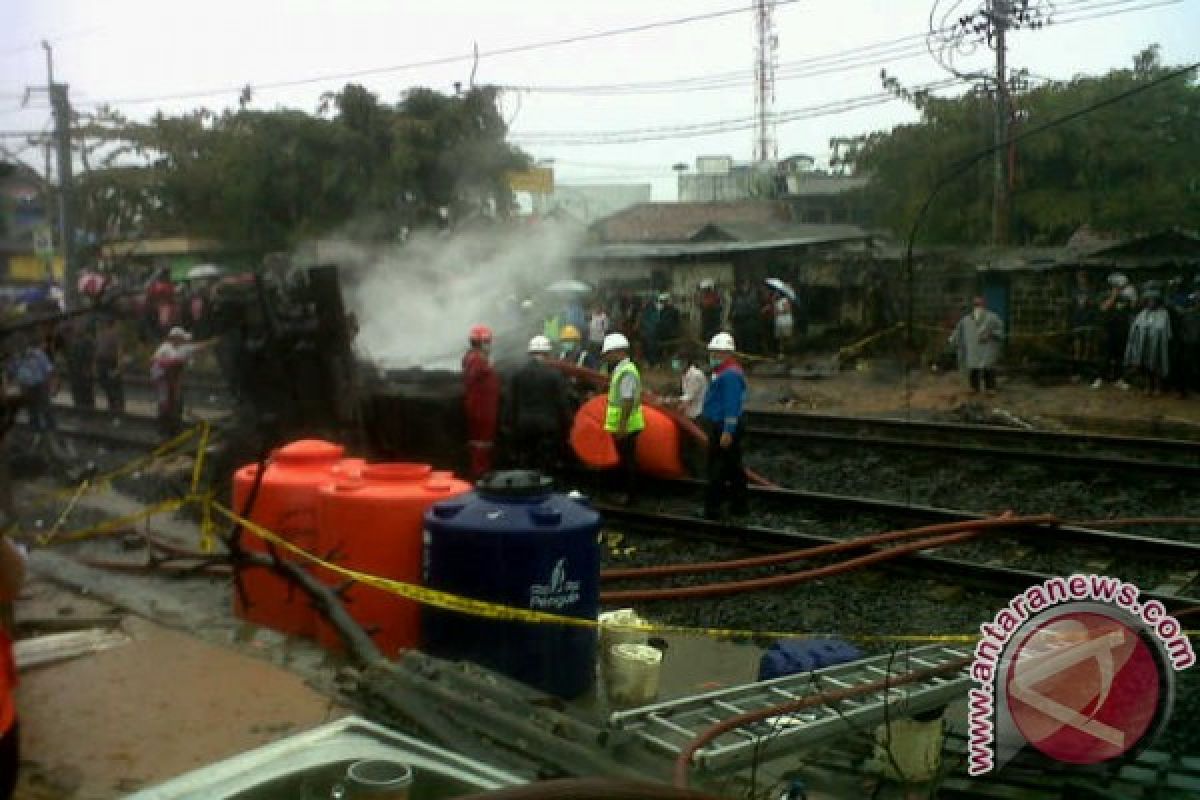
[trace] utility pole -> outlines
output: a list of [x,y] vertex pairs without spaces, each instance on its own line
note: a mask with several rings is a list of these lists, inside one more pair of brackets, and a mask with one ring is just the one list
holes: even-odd
[[[1007,33],[1018,30],[1038,30],[1048,23],[1053,7],[1051,0],[985,0],[974,10],[965,14],[959,13],[960,0],[935,0],[927,42],[930,51],[943,68],[960,79],[981,82],[994,86],[993,178],[992,229],[991,241],[995,245],[1005,245],[1009,237],[1011,200],[1010,165],[1016,155],[1015,146],[1008,144],[1012,114],[1012,90],[1007,67]],[[956,62],[961,55],[974,52],[976,45],[985,45],[995,51],[995,74],[973,71],[968,73],[960,70]]]
[[996,58],[994,126],[992,237],[992,246],[1001,246],[1007,243],[1008,224],[1009,190],[1007,171],[1008,149],[1004,144],[1008,138],[1008,87],[1006,67],[1006,31],[1008,27],[1010,12],[1007,0],[991,0],[990,16],[994,33],[994,45]]
[[53,72],[53,57],[51,45],[43,40],[42,45],[46,53],[47,69],[47,89],[54,117],[57,158],[59,223],[58,227],[61,252],[64,262],[64,293],[68,306],[73,305],[77,291],[77,266],[74,254],[73,174],[70,133],[71,129],[71,116],[67,85],[55,83]]

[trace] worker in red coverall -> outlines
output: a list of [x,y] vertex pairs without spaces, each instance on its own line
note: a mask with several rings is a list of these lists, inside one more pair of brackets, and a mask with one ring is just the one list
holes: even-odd
[[[15,787],[19,760],[18,731],[14,694],[17,680],[17,674],[12,652],[11,630],[7,626],[12,617],[7,608],[17,597],[25,573],[24,555],[4,533],[0,531],[0,800],[7,800],[12,796]],[[9,525],[8,515],[3,514],[3,524]]]
[[469,331],[470,348],[463,357],[464,405],[467,428],[471,478],[478,479],[491,470],[495,440],[497,432],[500,389],[499,378],[490,361],[489,354],[492,341],[492,332],[487,326],[475,325]]

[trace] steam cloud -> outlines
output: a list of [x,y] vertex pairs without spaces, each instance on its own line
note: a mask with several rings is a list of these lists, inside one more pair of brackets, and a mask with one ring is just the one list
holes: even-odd
[[[348,268],[345,290],[348,307],[357,315],[360,327],[357,345],[361,353],[380,366],[390,368],[458,369],[470,326],[485,323],[497,334],[494,349],[497,359],[517,358],[523,352],[529,336],[540,331],[541,316],[549,309],[562,307],[566,297],[544,291],[551,282],[571,276],[570,258],[582,237],[577,229],[549,222],[521,229],[484,229],[446,234],[420,233],[401,246],[373,250],[346,241],[321,242],[321,258]],[[519,303],[528,298],[535,306],[522,314]]]

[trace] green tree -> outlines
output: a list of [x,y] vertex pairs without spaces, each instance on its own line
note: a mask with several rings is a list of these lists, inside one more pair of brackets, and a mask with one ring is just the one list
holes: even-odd
[[[1017,243],[1061,243],[1081,224],[1120,233],[1146,232],[1173,226],[1200,229],[1200,118],[1200,89],[1193,79],[1180,77],[1017,143],[1013,153],[1011,240]],[[842,161],[872,177],[864,195],[877,220],[903,236],[933,188],[952,168],[991,145],[991,98],[980,90],[950,100],[917,94],[908,97],[921,112],[920,122],[853,139]],[[1015,134],[1153,81],[1172,71],[1160,63],[1157,46],[1138,54],[1132,68],[1042,85],[1014,96]],[[991,159],[985,159],[943,187],[922,225],[921,241],[962,243],[987,241],[990,229],[991,195]]]
[[187,232],[214,237],[258,253],[287,248],[304,239],[337,231],[386,238],[440,218],[444,207],[453,219],[483,211],[503,215],[513,206],[504,173],[527,166],[528,158],[506,142],[507,129],[497,109],[496,90],[484,87],[451,97],[425,89],[412,89],[396,104],[381,103],[376,95],[357,85],[347,85],[342,91],[322,97],[317,115],[292,110],[254,111],[243,107],[217,115],[205,110],[169,117],[160,114],[148,123],[132,123],[109,110],[88,119],[79,131],[85,143],[90,141],[98,168],[86,171],[83,194],[89,229],[110,238],[128,232]]

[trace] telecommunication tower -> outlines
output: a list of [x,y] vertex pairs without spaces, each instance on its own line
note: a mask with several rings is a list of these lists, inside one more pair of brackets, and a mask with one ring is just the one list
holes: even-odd
[[756,41],[755,64],[755,136],[754,159],[760,163],[777,160],[777,147],[775,125],[772,109],[775,98],[775,81],[779,41],[773,17],[777,0],[755,0]]

